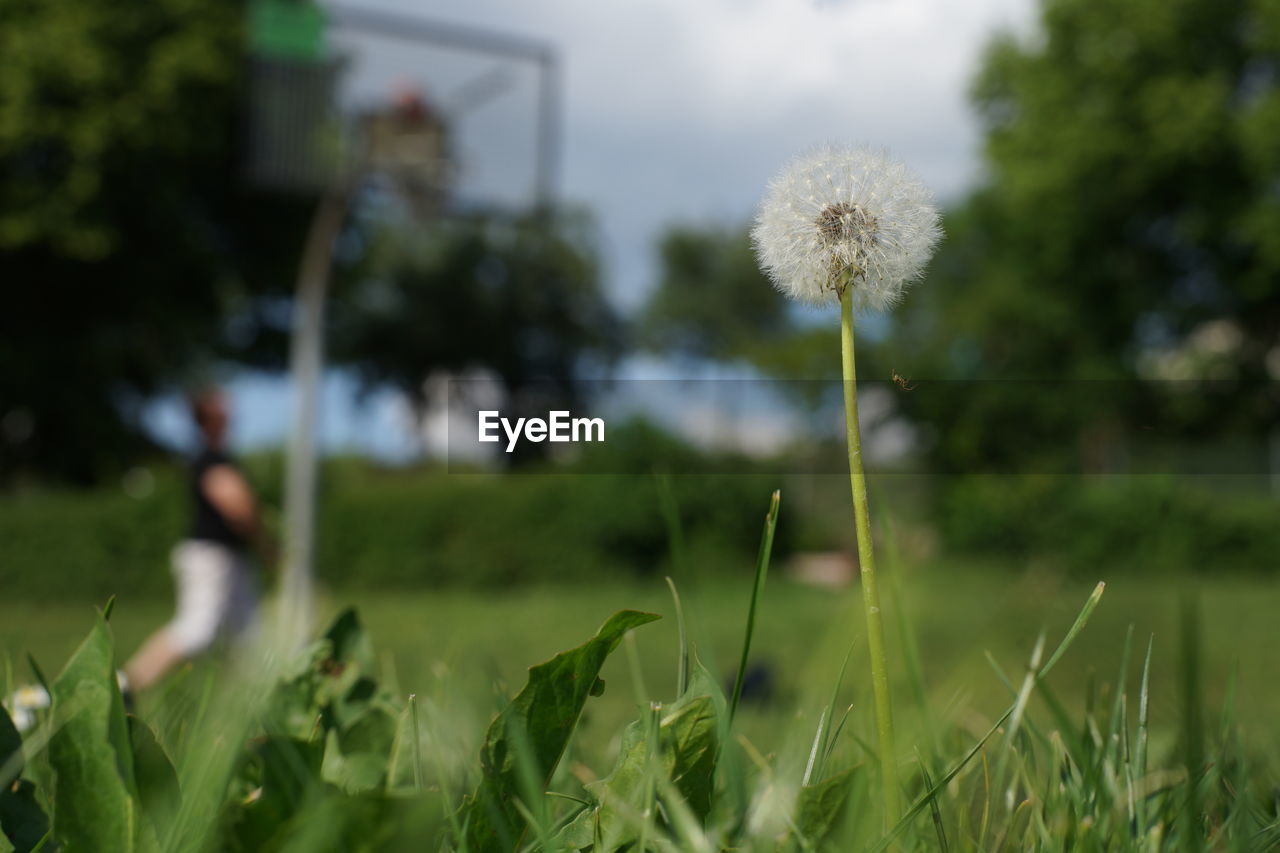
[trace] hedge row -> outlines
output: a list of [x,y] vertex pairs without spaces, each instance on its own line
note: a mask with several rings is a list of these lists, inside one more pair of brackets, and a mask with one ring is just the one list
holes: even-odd
[[[348,460],[329,463],[322,481],[316,567],[323,582],[336,589],[498,585],[609,579],[672,571],[663,486],[652,474],[573,475],[569,474],[463,475],[429,471],[382,471]],[[912,495],[913,507],[930,506],[947,553],[978,555],[1023,566],[1029,559],[1090,577],[1127,571],[1274,571],[1280,567],[1280,528],[1277,501],[1263,492],[1211,490],[1201,483],[1150,477],[974,477],[945,478],[933,484],[933,499]],[[70,597],[102,601],[110,594],[161,596],[170,594],[169,551],[183,533],[187,510],[186,486],[179,468],[157,467],[151,489],[80,491],[37,491],[0,497],[0,599],[37,600]],[[691,468],[668,480],[680,514],[689,570],[705,572],[751,571],[768,492],[780,485],[775,476],[690,474]],[[847,546],[844,507],[823,513],[831,495],[810,495],[791,487],[775,549],[781,559],[794,547],[824,549]],[[278,502],[279,459],[250,459],[249,473],[269,503]]]
[[[346,462],[326,471],[318,518],[317,571],[322,581],[335,588],[384,588],[453,585],[477,586],[629,576],[669,570],[669,536],[659,481],[651,475],[462,475],[423,471],[381,472]],[[0,498],[0,597],[36,600],[69,597],[102,600],[111,594],[168,595],[169,551],[183,533],[188,502],[180,469],[162,468],[148,494],[134,497],[122,490],[32,492]],[[751,476],[681,476],[670,480],[682,519],[689,555],[705,571],[751,568],[772,480]],[[277,464],[250,464],[252,474]],[[273,499],[272,479],[260,489]]]
[[945,544],[951,551],[1039,560],[1059,569],[1091,577],[1123,571],[1275,571],[1280,568],[1280,500],[1261,489],[1245,489],[1241,481],[1149,476],[972,476],[947,479],[939,488],[936,516]]

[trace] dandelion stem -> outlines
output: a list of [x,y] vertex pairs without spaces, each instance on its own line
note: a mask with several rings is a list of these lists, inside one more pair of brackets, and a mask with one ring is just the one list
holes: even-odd
[[867,626],[867,635],[882,781],[886,827],[894,826],[900,816],[900,796],[893,731],[892,712],[882,618],[873,551],[865,474],[863,469],[857,404],[852,284],[846,284],[841,294],[841,331],[843,386],[846,417],[846,433],[852,497],[856,529],[863,605]]

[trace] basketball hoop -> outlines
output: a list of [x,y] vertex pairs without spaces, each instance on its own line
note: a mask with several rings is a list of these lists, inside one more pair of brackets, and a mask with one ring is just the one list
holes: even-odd
[[322,10],[307,0],[253,0],[249,7],[249,37],[251,52],[247,116],[246,177],[253,185],[272,190],[317,196],[344,180],[349,168],[344,129],[335,105],[335,90],[346,63],[331,53],[327,38],[327,21]]
[[348,101],[340,105],[339,90],[352,65],[360,65],[360,53],[352,53],[351,62],[334,50],[329,39],[329,24],[381,38],[530,60],[540,68],[538,195],[543,202],[548,196],[554,113],[554,53],[544,45],[402,16],[330,6],[321,9],[313,0],[249,0],[249,38],[251,50],[246,178],[257,187],[299,194],[317,203],[299,266],[289,360],[296,393],[288,450],[285,490],[285,560],[282,582],[280,627],[283,641],[298,646],[308,634],[313,602],[311,569],[314,538],[317,440],[315,424],[323,359],[324,313],[334,247],[361,184],[373,177],[405,202],[405,215],[392,225],[426,221],[440,215],[453,180],[447,126],[440,112],[417,89],[402,86],[383,106],[356,111]]
[[401,91],[390,108],[367,112],[360,123],[364,134],[363,172],[386,177],[393,191],[406,201],[414,218],[422,220],[437,216],[443,206],[452,170],[445,123],[440,115],[421,94],[411,91]]
[[333,103],[336,83],[343,69],[343,61],[305,62],[267,57],[255,57],[249,66],[251,83],[247,116],[248,146],[246,161],[246,178],[254,185],[267,189],[314,196],[345,180],[350,170],[344,131]]

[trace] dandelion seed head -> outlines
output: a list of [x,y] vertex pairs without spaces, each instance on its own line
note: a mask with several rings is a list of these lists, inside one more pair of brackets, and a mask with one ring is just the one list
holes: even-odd
[[853,305],[860,310],[884,310],[897,302],[909,284],[921,275],[942,233],[932,194],[905,164],[880,151],[845,145],[823,145],[796,158],[770,182],[752,228],[752,239],[761,266],[782,293],[805,304],[820,305],[836,303],[845,288],[852,288]]
[[52,699],[42,685],[31,685],[18,688],[13,695],[12,704],[16,707],[30,709],[41,709],[49,707]]

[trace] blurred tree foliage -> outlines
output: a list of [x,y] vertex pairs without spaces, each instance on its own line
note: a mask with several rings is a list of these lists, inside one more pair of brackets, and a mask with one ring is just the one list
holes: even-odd
[[789,302],[772,284],[759,267],[747,229],[686,226],[669,228],[659,242],[660,278],[645,307],[640,322],[641,345],[659,354],[713,362],[738,362],[751,365],[767,376],[782,378],[828,378],[839,375],[839,365],[832,353],[838,353],[838,328],[831,324],[807,325],[799,321]]
[[0,320],[0,481],[31,471],[85,483],[120,468],[147,446],[136,419],[138,402],[173,382],[201,358],[224,354],[263,359],[278,358],[279,329],[273,333],[262,295],[288,291],[305,212],[298,203],[251,194],[239,179],[237,118],[244,89],[243,3],[218,0],[158,0],[120,5],[78,0],[0,0],[0,262],[4,268],[4,305]]
[[[85,1],[0,0],[0,262],[5,270],[4,310],[0,311],[0,485],[30,475],[88,484],[118,472],[152,450],[139,420],[143,402],[226,362],[271,368],[283,367],[296,266],[315,199],[285,197],[255,189],[247,182],[244,155],[246,79],[245,2],[166,0],[118,7]],[[591,356],[605,361],[620,343],[619,327],[600,291],[595,249],[583,218],[469,214],[437,226],[409,252],[388,250],[398,225],[361,202],[342,240],[345,268],[333,317],[337,355],[374,382],[396,385],[420,401],[428,370],[485,366],[514,391],[537,379],[571,400],[574,372]]]
[[332,324],[333,358],[356,368],[368,386],[395,386],[423,409],[429,401],[426,381],[431,370],[464,376],[478,368],[497,379],[511,399],[512,411],[544,415],[549,407],[572,406],[581,392],[580,375],[609,365],[622,348],[622,327],[603,293],[591,220],[584,213],[540,210],[522,215],[487,211],[452,216],[410,236],[383,230],[351,282],[336,295]]
[[660,280],[645,309],[641,327],[644,344],[658,352],[708,360],[750,359],[763,342],[790,331],[787,303],[759,269],[747,230],[686,227],[674,227],[665,233],[659,243]]
[[[1171,378],[1144,368],[1151,354],[1183,347],[1210,321],[1225,322],[1240,335],[1227,374],[1232,384],[1202,388],[1203,405],[1185,413],[1183,428],[1189,436],[1234,418],[1239,426],[1261,427],[1275,414],[1267,370],[1280,356],[1280,6],[1260,0],[1046,0],[1037,33],[1024,39],[1005,35],[992,42],[972,93],[986,134],[984,184],[945,220],[949,236],[925,286],[916,289],[900,314],[890,356],[905,374],[975,381],[964,394],[906,395],[916,417],[937,427],[941,461],[964,468],[975,458],[1017,464],[1020,444],[1007,438],[1110,410],[1114,423],[1079,423],[1084,433],[1101,436],[1140,427],[1145,403],[1137,378]],[[1073,406],[1072,381],[1113,380],[1109,405]],[[1027,394],[997,381],[1012,378],[1068,380],[1049,393]]]

